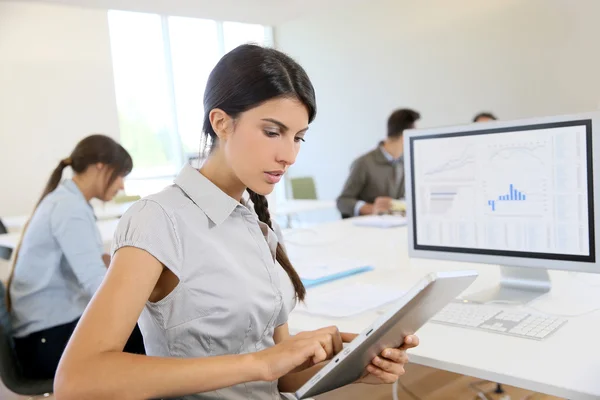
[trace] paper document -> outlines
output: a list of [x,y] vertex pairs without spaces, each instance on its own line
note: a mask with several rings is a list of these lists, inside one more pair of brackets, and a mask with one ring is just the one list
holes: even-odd
[[374,215],[372,216],[358,217],[354,219],[353,223],[357,226],[370,227],[387,228],[403,226],[407,224],[406,217],[401,216],[397,215]]
[[302,279],[317,279],[344,272],[348,272],[365,266],[367,264],[360,261],[349,259],[329,259],[319,262],[295,262],[294,267]]
[[328,260],[320,262],[295,263],[294,266],[304,284],[308,288],[317,285],[347,277],[372,270],[373,268],[365,263],[360,262],[356,260],[342,259]]
[[346,317],[362,313],[366,311],[378,309],[401,298],[405,292],[400,290],[382,287],[375,285],[359,283],[355,283],[327,291],[321,291],[316,293],[308,292],[305,300],[305,304],[299,303],[296,309],[299,311],[316,315],[339,318]]

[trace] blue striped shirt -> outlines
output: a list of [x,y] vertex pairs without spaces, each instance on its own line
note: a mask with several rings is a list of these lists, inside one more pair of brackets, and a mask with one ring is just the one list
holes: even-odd
[[66,180],[44,198],[34,213],[23,238],[10,291],[12,303],[12,314],[13,336],[24,337],[33,333],[70,322],[80,317],[91,298],[98,288],[106,273],[106,268],[102,259],[103,245],[92,208],[75,183],[71,180]]

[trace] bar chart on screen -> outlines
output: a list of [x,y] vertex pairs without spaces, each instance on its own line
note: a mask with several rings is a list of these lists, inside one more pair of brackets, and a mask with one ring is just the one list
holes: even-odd
[[507,201],[526,201],[527,195],[515,189],[512,184],[510,184],[509,193],[504,195],[499,195],[497,199],[488,200],[488,204],[493,212],[496,208],[496,202]]
[[[548,190],[548,178],[533,176],[527,180],[519,179],[522,183],[518,184],[510,183],[496,184],[485,181],[482,182],[482,190],[484,193],[484,197],[478,205],[483,207],[483,211],[486,216],[490,218],[511,216],[516,217],[523,217],[540,218],[547,214],[552,205],[552,200]],[[511,182],[509,178],[496,179],[502,182]]]

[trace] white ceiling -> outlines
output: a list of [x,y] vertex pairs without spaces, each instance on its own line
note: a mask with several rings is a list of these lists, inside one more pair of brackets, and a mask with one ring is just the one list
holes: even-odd
[[91,8],[124,10],[157,13],[167,15],[185,16],[212,19],[266,24],[267,25],[276,25],[309,14],[335,12],[336,8],[343,7],[365,0],[36,0],[45,3],[53,3]]

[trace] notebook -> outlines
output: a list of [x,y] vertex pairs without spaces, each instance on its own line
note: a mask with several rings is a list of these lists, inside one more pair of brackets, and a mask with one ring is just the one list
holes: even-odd
[[295,268],[299,275],[305,287],[308,288],[347,277],[373,270],[373,267],[353,260],[345,260],[330,260],[319,263],[295,263]]

